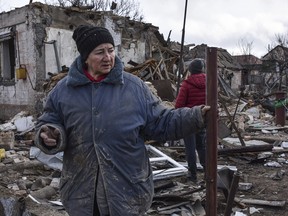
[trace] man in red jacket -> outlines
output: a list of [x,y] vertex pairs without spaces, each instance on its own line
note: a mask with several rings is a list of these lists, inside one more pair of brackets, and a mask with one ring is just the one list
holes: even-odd
[[[206,103],[206,84],[205,63],[203,59],[195,58],[197,59],[193,59],[188,68],[188,70],[190,73],[188,77],[182,83],[179,93],[177,97],[175,106],[176,108],[185,107],[193,107],[198,105],[202,105]],[[197,151],[200,163],[205,170],[206,141],[206,130],[204,129],[196,133],[192,133],[191,135],[184,138],[185,149],[189,172],[188,177],[190,180],[196,183],[197,181],[196,149]]]

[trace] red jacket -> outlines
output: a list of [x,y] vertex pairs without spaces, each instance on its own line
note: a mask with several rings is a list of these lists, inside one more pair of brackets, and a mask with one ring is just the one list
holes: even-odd
[[181,86],[177,97],[176,100],[175,108],[186,107],[192,107],[198,105],[202,105],[206,103],[206,74],[204,73],[198,73],[196,74],[191,74],[187,79],[183,81]]

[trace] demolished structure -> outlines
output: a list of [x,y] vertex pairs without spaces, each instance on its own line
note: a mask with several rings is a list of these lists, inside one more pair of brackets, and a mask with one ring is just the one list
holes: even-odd
[[[123,61],[126,71],[132,73],[149,82],[157,89],[155,93],[164,101],[169,101],[172,107],[177,83],[177,66],[179,62],[179,51],[166,42],[155,26],[115,15],[111,12],[88,11],[77,8],[62,8],[34,3],[0,15],[2,21],[0,25],[1,62],[0,79],[0,119],[8,119],[23,110],[35,115],[41,112],[46,94],[66,75],[69,66],[78,54],[76,47],[71,38],[73,29],[80,24],[89,24],[105,26],[109,29],[115,38],[116,52]],[[231,56],[225,49],[217,48],[217,65],[219,92],[219,123],[218,146],[219,163],[225,167],[229,165],[230,170],[245,172],[233,180],[233,175],[224,171],[223,178],[218,179],[222,184],[220,189],[224,191],[225,198],[218,203],[220,211],[235,204],[244,211],[251,213],[247,205],[261,205],[283,207],[287,204],[275,194],[268,198],[265,190],[274,192],[272,188],[266,188],[258,182],[252,186],[253,173],[248,173],[249,169],[253,170],[253,162],[259,165],[253,172],[262,176],[266,184],[285,179],[287,141],[285,122],[286,110],[280,106],[285,115],[281,116],[281,125],[275,124],[275,90],[283,90],[286,83],[285,75],[287,71],[284,60],[274,53],[282,53],[282,47],[278,47],[260,59],[251,55]],[[57,202],[58,215],[64,215],[55,190],[59,176],[59,172],[38,163],[31,156],[33,129],[31,118],[22,116],[20,120],[16,118],[0,127],[0,138],[1,149],[6,149],[6,154],[1,154],[0,185],[11,190],[19,196],[29,195],[30,200],[40,195],[40,200],[33,201],[43,205],[53,198],[53,205]],[[201,184],[195,186],[181,178],[186,172],[184,150],[180,140],[177,144],[155,144],[147,145],[147,149],[154,154],[151,158],[155,177],[155,195],[153,205],[147,215],[186,213],[196,212],[204,216],[203,204],[205,200],[205,187]],[[203,44],[191,48],[185,47],[184,61],[186,66],[195,57],[206,59],[207,45]],[[266,177],[267,167],[282,168],[275,175]],[[41,197],[43,190],[49,191],[47,197]],[[280,61],[284,64],[281,70],[277,70]],[[267,98],[272,98],[272,105],[265,102]],[[279,101],[284,103],[285,93]],[[181,78],[186,78],[186,70]],[[26,127],[20,128],[23,121]],[[282,180],[283,188],[287,187]],[[239,194],[235,194],[238,186]],[[280,76],[283,81],[279,84]],[[252,166],[247,169],[251,162]],[[260,208],[255,210],[261,212]]]
[[[76,46],[72,38],[72,33],[76,26],[83,24],[88,24],[104,26],[110,30],[115,40],[116,53],[122,60],[127,72],[133,73],[145,81],[151,82],[160,89],[159,93],[164,99],[172,102],[175,98],[176,89],[187,74],[187,70],[184,70],[179,84],[177,79],[180,47],[179,43],[164,40],[163,35],[159,33],[158,28],[149,23],[140,22],[116,15],[111,11],[93,11],[76,7],[61,8],[36,2],[8,12],[2,12],[0,16],[1,20],[0,27],[0,55],[1,59],[0,70],[0,87],[1,91],[0,98],[0,119],[8,119],[22,110],[26,110],[36,115],[42,110],[44,97],[48,90],[47,84],[53,76],[58,75],[63,76],[78,53]],[[230,55],[225,49],[218,48],[218,74],[232,90],[237,92],[241,86],[245,86],[246,90],[255,92],[260,91],[263,96],[263,87],[268,95],[276,87],[286,86],[286,78],[287,66],[286,61],[287,53],[281,45],[265,55],[263,61],[252,55],[234,56]],[[184,46],[183,53],[184,67],[194,58],[206,58],[207,44],[193,46]]]
[[[1,55],[0,86],[1,86],[0,103],[1,114],[0,119],[6,119],[14,115],[22,110],[29,110],[34,114],[38,112],[42,109],[43,99],[43,84],[52,75],[57,74],[61,71],[63,67],[69,67],[73,60],[78,54],[77,48],[72,39],[72,32],[78,25],[85,24],[104,26],[111,31],[115,41],[116,52],[126,66],[131,62],[138,64],[153,58],[154,53],[164,46],[163,41],[163,37],[158,33],[158,28],[150,24],[134,21],[126,17],[121,17],[113,14],[112,11],[103,12],[82,10],[74,7],[66,8],[45,5],[40,3],[33,3],[9,12],[4,12],[0,14],[1,19],[0,30]],[[163,62],[159,63],[154,63],[155,70],[164,70]]]

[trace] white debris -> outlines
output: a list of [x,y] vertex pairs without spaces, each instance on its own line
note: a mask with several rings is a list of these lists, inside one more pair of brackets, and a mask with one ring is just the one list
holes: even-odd
[[18,132],[22,132],[34,127],[33,117],[31,116],[26,116],[28,117],[23,117],[17,118],[14,120],[14,124],[16,127]]
[[9,122],[7,123],[1,124],[0,127],[0,131],[4,131],[5,133],[5,131],[16,130],[17,129],[15,125],[11,122]]
[[281,147],[284,147],[282,148],[287,149],[288,147],[288,142],[282,142]]
[[273,167],[282,167],[279,163],[275,161],[270,161],[272,162],[268,162],[264,164],[264,166]]

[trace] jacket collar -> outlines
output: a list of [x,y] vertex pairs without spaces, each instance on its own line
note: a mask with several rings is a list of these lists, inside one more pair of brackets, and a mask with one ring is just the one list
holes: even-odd
[[[85,85],[91,83],[92,83],[83,72],[81,57],[79,55],[72,64],[69,70],[67,78],[67,82],[66,80],[68,86],[78,86]],[[101,81],[101,83],[118,84],[123,84],[123,65],[118,56],[115,56],[115,65],[111,70],[105,79]]]

